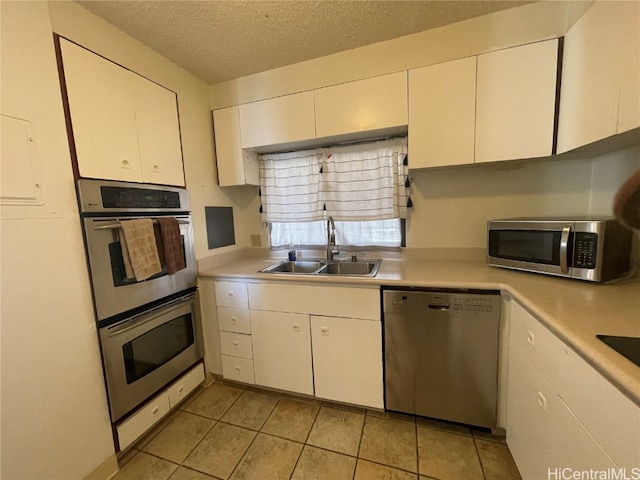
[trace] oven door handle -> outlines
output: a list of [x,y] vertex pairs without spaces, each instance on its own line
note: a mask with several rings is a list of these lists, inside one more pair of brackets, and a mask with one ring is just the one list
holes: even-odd
[[107,327],[109,337],[114,337],[125,333],[155,320],[160,316],[171,312],[193,301],[195,293],[177,299],[173,302],[159,306],[149,311],[144,312],[136,316],[131,317],[124,321],[111,327]]
[[[94,225],[93,230],[113,230],[121,228],[121,223],[119,222],[115,222],[117,223],[113,223],[104,225],[95,226]],[[186,225],[190,224],[190,220],[184,220],[178,219],[178,223],[184,225]],[[154,223],[157,223],[157,220],[153,220]]]
[[562,273],[568,273],[568,243],[571,230],[571,226],[565,226],[562,231],[560,241],[559,257],[560,265],[560,269]]

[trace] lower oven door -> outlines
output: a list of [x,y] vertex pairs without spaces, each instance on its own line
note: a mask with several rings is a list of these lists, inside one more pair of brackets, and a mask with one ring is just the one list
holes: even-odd
[[111,416],[114,423],[167,385],[203,357],[202,334],[199,310],[198,294],[194,293],[139,315],[100,329],[99,331]]

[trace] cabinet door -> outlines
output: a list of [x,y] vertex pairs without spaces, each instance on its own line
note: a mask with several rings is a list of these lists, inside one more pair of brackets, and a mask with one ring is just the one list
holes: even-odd
[[614,467],[613,463],[551,387],[535,369],[515,343],[510,341],[509,360],[507,415],[507,443],[523,479],[524,480],[535,480],[548,477],[549,469],[560,468],[569,468],[575,470],[603,470]]
[[213,111],[213,115],[218,183],[221,186],[249,185],[259,185],[259,167],[257,155],[253,153],[242,149],[240,127],[239,107],[236,106]]
[[185,186],[182,153],[177,107],[177,102],[175,93],[140,76],[129,72],[133,88],[133,96],[143,181],[148,183]]
[[383,389],[381,323],[377,321],[332,317],[311,316],[311,323],[315,392],[317,397],[376,408],[384,408]]
[[241,142],[242,148],[249,148],[273,145],[307,140],[315,138],[315,130],[313,92],[305,92],[241,105],[239,109],[240,120]]
[[478,57],[476,132],[475,162],[486,162],[549,156],[553,153],[558,53],[558,40],[555,39],[484,54]]
[[407,75],[405,71],[393,74],[381,76],[324,88],[315,91],[316,134],[318,138],[330,136],[356,133],[402,126],[406,126],[408,122],[407,91]]
[[251,311],[251,321],[255,382],[258,385],[311,395],[314,393],[309,322],[309,317],[306,315],[276,312],[256,311]]
[[636,2],[596,2],[573,26],[565,36],[562,72],[558,142],[558,153],[562,153],[630,129],[640,127],[640,63],[639,42],[640,5]]
[[80,175],[83,177],[142,182],[142,175],[136,130],[136,123],[130,78],[130,72],[119,66],[68,41],[61,39],[60,43],[75,146]]
[[409,71],[409,132],[408,141],[410,168],[419,168],[452,165],[469,164],[474,162],[475,113],[476,91],[476,56],[430,66]]

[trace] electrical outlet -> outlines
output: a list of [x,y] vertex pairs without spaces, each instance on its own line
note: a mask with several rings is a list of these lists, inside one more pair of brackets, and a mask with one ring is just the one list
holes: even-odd
[[261,236],[260,234],[251,234],[251,246],[254,247],[262,247]]

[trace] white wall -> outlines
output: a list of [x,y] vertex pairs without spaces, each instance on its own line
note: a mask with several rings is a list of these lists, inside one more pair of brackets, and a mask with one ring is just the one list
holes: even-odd
[[236,79],[211,86],[211,105],[213,109],[289,94],[447,61],[514,46],[562,36],[594,1],[590,1],[539,2],[460,22],[455,24],[386,41]]
[[177,93],[185,170],[186,184],[190,194],[194,227],[196,257],[200,258],[210,254],[207,243],[204,206],[233,206],[236,229],[236,246],[250,246],[250,233],[262,233],[258,212],[257,188],[218,188],[211,111],[209,107],[209,86],[204,82],[77,4],[69,1],[49,2],[53,31],[170,89]]
[[450,247],[486,248],[486,221],[493,218],[504,218],[520,216],[599,215],[612,215],[612,201],[616,190],[629,175],[640,167],[640,145],[591,158],[572,158],[558,157],[548,159],[410,171],[410,176],[413,180],[411,197],[414,205],[408,225],[408,246],[439,248]]
[[[76,203],[47,2],[1,2],[2,94],[1,113],[31,121],[37,154],[32,160],[42,192],[42,205],[11,205],[3,198],[1,221],[1,295],[2,305],[1,368],[1,464],[0,475],[1,479],[78,479],[84,477],[114,454],[114,450],[77,207]],[[2,157],[3,181],[10,181],[15,172],[6,169],[8,158]],[[7,139],[3,130],[3,142]]]

